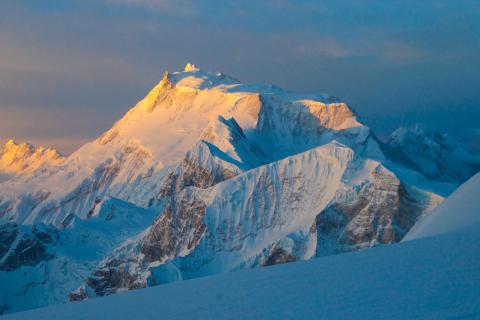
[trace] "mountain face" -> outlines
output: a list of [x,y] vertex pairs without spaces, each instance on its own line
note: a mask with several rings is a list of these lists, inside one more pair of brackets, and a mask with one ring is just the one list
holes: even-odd
[[[36,320],[40,319],[85,320],[110,319],[121,320],[143,320],[160,318],[165,319],[194,319],[198,320],[223,319],[306,319],[317,318],[333,320],[344,319],[370,319],[387,318],[391,320],[418,319],[478,319],[480,314],[478,299],[480,260],[478,249],[480,245],[480,225],[476,223],[464,230],[453,227],[450,233],[389,246],[381,246],[353,254],[345,254],[281,265],[274,268],[265,268],[182,281],[98,299],[58,305],[4,316],[1,320]],[[451,211],[452,216],[462,213],[458,211]],[[477,197],[477,205],[477,209],[480,205]]]
[[60,165],[65,159],[56,150],[40,147],[35,147],[26,143],[20,144],[16,144],[13,140],[9,140],[4,146],[0,148],[0,182],[4,181],[19,175],[29,175],[36,171],[45,170],[50,167],[54,167]]
[[450,182],[459,185],[466,181],[473,175],[480,170],[480,156],[474,155],[465,147],[451,137],[432,128],[420,124],[416,124],[409,127],[402,127],[393,132],[388,139],[387,144],[396,154],[404,154],[403,158],[399,158],[402,164],[417,170],[430,179],[438,181]]
[[327,95],[294,94],[272,85],[248,85],[221,73],[203,71],[188,64],[183,72],[166,73],[157,86],[109,130],[65,159],[0,184],[0,284],[1,310],[7,312],[103,295],[206,275],[306,259],[400,241],[417,220],[442,200],[436,189],[437,184],[410,160],[403,164],[407,156],[395,143],[383,145],[345,103]]

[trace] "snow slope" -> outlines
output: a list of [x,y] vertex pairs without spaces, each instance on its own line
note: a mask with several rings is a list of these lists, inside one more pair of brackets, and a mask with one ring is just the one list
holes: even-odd
[[477,227],[440,236],[357,252],[315,259],[308,261],[178,282],[162,286],[134,291],[97,299],[8,315],[1,318],[6,320],[71,319],[195,319],[361,319],[480,319],[480,255],[478,249],[480,245],[480,231]]
[[72,221],[73,227],[62,230],[49,226],[38,224],[34,226],[9,224],[2,226],[0,236],[0,263],[2,270],[0,274],[0,311],[11,310],[21,310],[43,306],[68,300],[68,295],[79,286],[95,267],[99,261],[121,243],[137,235],[148,227],[157,214],[155,210],[143,209],[117,199],[111,198],[98,203],[94,216],[87,220],[77,218]]
[[480,173],[478,173],[462,185],[440,205],[431,212],[416,223],[402,241],[412,240],[436,235],[449,232],[474,225],[480,225]]

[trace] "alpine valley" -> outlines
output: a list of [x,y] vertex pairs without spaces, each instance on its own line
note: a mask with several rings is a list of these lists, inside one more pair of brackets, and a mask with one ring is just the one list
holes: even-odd
[[192,278],[313,258],[398,242],[407,234],[414,224],[480,169],[480,157],[446,135],[421,125],[397,129],[384,143],[362,122],[347,104],[330,95],[296,94],[272,85],[248,85],[221,73],[203,71],[188,63],[184,71],[164,74],[162,80],[135,106],[107,131],[66,158],[54,150],[9,141],[0,151],[0,314],[100,296]]

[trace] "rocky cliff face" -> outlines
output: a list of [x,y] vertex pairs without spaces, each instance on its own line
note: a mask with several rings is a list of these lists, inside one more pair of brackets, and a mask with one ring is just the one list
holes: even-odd
[[418,179],[404,181],[397,173],[407,169],[392,160],[367,127],[358,121],[348,105],[326,95],[306,95],[290,93],[274,86],[247,85],[220,73],[206,72],[189,65],[184,72],[166,73],[158,85],[107,132],[48,170],[38,170],[0,184],[0,240],[0,295],[10,311],[72,300],[76,300],[206,275],[305,259],[399,241],[420,215],[441,201],[425,177],[418,172]]
[[[162,214],[136,242],[123,247],[108,258],[80,292],[94,292],[97,296],[126,289],[124,282],[107,270],[126,274],[142,286],[227,271],[258,265],[260,256],[266,255],[262,264],[271,264],[275,261],[310,258],[314,252],[314,242],[309,240],[316,215],[323,209],[333,196],[347,167],[353,156],[352,150],[334,143],[254,169],[205,189],[194,187],[186,187],[166,203]],[[282,247],[280,243],[290,238],[295,249]],[[110,267],[113,261],[118,262],[114,268]]]
[[345,252],[373,246],[380,244],[388,244],[400,241],[417,220],[428,208],[437,205],[441,198],[432,196],[424,191],[416,190],[402,183],[394,174],[378,163],[370,163],[368,175],[364,181],[338,189],[336,195],[327,208],[316,217],[317,241],[317,248],[316,255],[321,256]]
[[8,272],[15,270],[23,266],[34,266],[43,261],[48,261],[54,257],[54,253],[49,252],[45,245],[54,243],[58,239],[58,234],[56,230],[52,228],[40,228],[36,226],[32,228],[19,226],[16,224],[12,223],[2,225],[0,231],[0,239],[2,243],[0,250],[0,270]]

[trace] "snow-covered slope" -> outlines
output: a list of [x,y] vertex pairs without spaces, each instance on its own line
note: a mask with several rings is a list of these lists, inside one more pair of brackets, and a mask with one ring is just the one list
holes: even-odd
[[309,261],[196,279],[116,295],[97,299],[29,311],[5,316],[4,320],[53,319],[140,319],[313,319],[480,319],[479,289],[480,285],[480,255],[478,249],[480,245],[480,233],[478,228],[440,236],[357,252],[315,259]]
[[[80,148],[61,163],[2,183],[0,191],[0,281],[0,294],[5,312],[108,294],[206,275],[317,257],[400,241],[421,215],[442,201],[434,184],[417,171],[394,164],[368,127],[361,123],[347,104],[327,95],[294,94],[272,85],[248,85],[221,73],[204,71],[188,64],[184,71],[165,74],[160,82],[117,123],[98,138]],[[72,270],[77,270],[75,277],[69,276]]]
[[467,148],[451,137],[433,128],[430,128],[420,124],[416,124],[409,127],[402,127],[394,131],[388,139],[387,146],[390,155],[404,165],[419,171],[432,180],[450,182],[459,185],[464,182],[474,174],[480,170],[480,155],[473,155]]
[[69,293],[76,289],[88,276],[102,258],[113,250],[121,243],[137,235],[148,227],[157,215],[155,210],[143,209],[117,199],[110,198],[103,201],[97,205],[95,215],[86,220],[76,218],[72,222],[72,227],[62,230],[40,224],[30,225],[5,224],[0,229],[0,263],[2,271],[0,275],[0,311],[21,310],[53,304],[68,300]]
[[405,237],[402,241],[407,241],[449,232],[472,226],[480,225],[480,173],[478,173],[462,185],[440,205],[427,215],[418,221]]
[[27,143],[19,144],[15,143],[13,140],[9,140],[3,147],[0,147],[0,183],[4,181],[19,175],[27,175],[39,170],[46,169],[60,165],[65,159],[56,150],[42,147],[35,147]]

